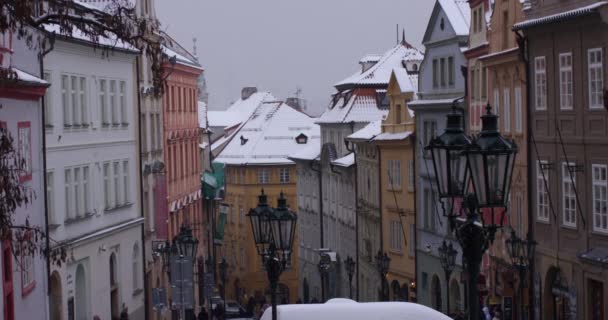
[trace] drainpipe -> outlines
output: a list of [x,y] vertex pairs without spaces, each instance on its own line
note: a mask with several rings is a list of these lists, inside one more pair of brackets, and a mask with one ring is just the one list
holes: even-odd
[[[46,199],[47,177],[46,175],[47,169],[46,134],[45,129],[45,107],[46,103],[44,95],[42,96],[41,101],[42,113],[41,111],[42,119],[42,151],[43,172],[42,176],[43,180],[44,192],[45,228],[46,232],[45,243],[47,251],[46,263],[47,271],[47,295],[51,295],[51,268],[50,257],[51,253],[50,248],[49,224],[48,213],[48,207]],[[44,77],[44,57],[54,49],[55,33],[51,33],[48,38],[50,43],[50,48],[39,53],[38,57],[39,61],[39,66],[40,76]]]
[[[528,231],[531,239],[535,239],[533,226],[534,222],[533,215],[531,214],[533,202],[532,201],[533,195],[532,190],[533,176],[532,168],[531,145],[532,123],[531,98],[530,94],[531,86],[531,81],[529,59],[529,38],[519,31],[515,31],[520,54],[520,58],[523,62],[525,67],[526,85],[526,127],[527,133],[526,138],[527,168],[527,204],[528,210],[527,215]],[[531,259],[529,267],[528,282],[530,284],[531,291],[534,292],[535,259]],[[533,294],[529,294],[530,318],[534,317],[534,308],[541,306],[534,306],[534,298]]]
[[[322,169],[315,169],[313,164],[314,160],[310,161],[310,169],[318,173],[318,177],[319,199],[319,205],[320,237],[320,243],[319,248],[324,248],[324,244],[323,213],[323,178]],[[324,280],[322,275],[320,275],[321,285],[321,301],[325,296],[325,289]]]
[[[359,301],[359,272],[360,268],[359,257],[359,217],[358,194],[358,167],[355,170],[355,241],[356,239],[355,247],[356,251],[355,254],[356,280],[355,278],[356,288],[356,300]],[[357,165],[357,155],[355,152],[354,147],[348,147],[350,146],[349,142],[345,138],[345,145],[347,150],[354,153],[355,168]],[[354,126],[354,122],[351,122],[351,132],[353,132]]]

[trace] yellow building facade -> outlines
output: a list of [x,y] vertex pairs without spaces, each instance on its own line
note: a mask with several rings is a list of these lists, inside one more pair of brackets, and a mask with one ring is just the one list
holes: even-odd
[[[228,207],[222,245],[215,248],[218,261],[224,256],[228,264],[228,270],[226,274],[226,299],[239,301],[244,306],[248,297],[253,296],[257,302],[265,299],[270,304],[269,287],[269,282],[260,257],[257,252],[253,238],[251,224],[247,215],[250,209],[258,206],[258,197],[263,189],[271,206],[276,207],[280,192],[284,193],[288,206],[293,209],[297,208],[296,179],[295,164],[281,164],[283,165],[263,166],[229,165],[225,166],[226,190],[224,202]],[[293,304],[298,298],[298,272],[297,268],[298,242],[296,233],[294,237],[294,251],[291,258],[291,263],[280,277],[277,299],[279,303],[286,301]],[[219,285],[222,279],[218,279]]]
[[405,70],[395,70],[391,76],[387,92],[390,99],[390,109],[387,118],[382,122],[380,134],[373,139],[379,150],[380,197],[382,233],[382,250],[388,253],[391,260],[387,277],[389,295],[390,300],[415,301],[415,281],[416,273],[415,250],[415,234],[416,226],[414,153],[415,141],[415,124],[412,112],[407,107],[408,102],[414,99],[415,85]]

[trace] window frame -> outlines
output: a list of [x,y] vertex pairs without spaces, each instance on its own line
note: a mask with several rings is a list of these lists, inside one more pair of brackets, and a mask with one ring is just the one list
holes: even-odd
[[[289,168],[280,168],[279,171],[279,179],[280,183],[285,184],[290,183],[290,172]],[[239,173],[240,175],[240,172]]]
[[560,106],[560,110],[573,110],[574,101],[573,80],[573,61],[571,52],[559,53],[559,88]]
[[32,138],[31,121],[21,121],[17,123],[18,131],[18,153],[19,161],[24,160],[24,169],[19,171],[19,177],[21,183],[33,180],[32,179],[33,166],[32,149]]
[[517,85],[514,89],[515,117],[515,132],[518,133],[522,133],[523,131],[523,119],[522,100],[521,87]]
[[[603,103],[604,83],[604,79],[603,60],[604,60],[602,47],[598,48],[591,48],[587,50],[587,65],[588,81],[588,103],[589,109],[594,110],[603,109],[604,107]],[[595,81],[599,82],[599,92],[592,92],[592,83]],[[591,60],[592,54],[596,54],[600,61],[592,63]],[[599,95],[598,99],[597,104],[593,104],[592,99],[593,95]],[[596,69],[597,80],[592,79],[592,69]]]
[[35,265],[34,253],[26,253],[27,249],[26,242],[31,241],[32,235],[31,229],[24,234],[24,240],[20,241],[20,263],[19,263],[21,286],[22,297],[26,297],[33,291],[36,286]]
[[270,182],[270,177],[268,168],[259,168],[257,174],[258,172],[258,183],[261,184],[269,184]]
[[[548,164],[548,160],[536,160],[536,165],[536,220],[541,222],[550,223],[550,211],[551,207],[549,195],[549,190],[547,190],[550,180],[549,172],[548,168],[543,168],[543,166]],[[542,185],[542,189],[543,204],[540,200],[541,194],[541,190],[539,189]]]
[[[576,165],[572,162],[561,162],[562,193],[561,191],[562,199],[562,225],[568,227],[577,228],[577,203],[576,194],[574,190],[576,186],[576,172],[570,173],[569,167]],[[566,203],[569,199],[573,207],[568,206],[566,209]],[[566,193],[567,185],[570,185],[568,193],[567,191]]]
[[511,110],[510,91],[510,87],[505,87],[503,90],[503,131],[507,133],[511,131]]
[[44,123],[45,129],[53,128],[53,110],[52,95],[53,91],[52,80],[52,71],[46,69],[43,73],[43,79],[48,82],[51,86],[46,90],[44,97],[44,108],[45,114]]
[[534,58],[534,90],[535,100],[534,104],[537,111],[547,111],[547,86],[546,63],[546,56],[538,56]]
[[[593,223],[593,231],[596,232],[608,233],[608,166],[605,164],[592,164],[592,201]],[[596,188],[603,188],[604,192],[603,196],[601,196],[598,200],[596,192]],[[603,209],[603,214],[596,206],[599,202],[603,202],[604,207]],[[600,169],[600,178],[596,180],[596,169]],[[606,227],[601,227],[602,221],[600,220],[606,220]],[[603,179],[602,175],[601,170],[603,170]],[[598,216],[599,218],[599,226],[598,223]]]
[[388,171],[388,189],[393,189],[391,190],[399,189],[402,187],[401,180],[401,160],[397,159],[389,159],[388,161],[387,159]]

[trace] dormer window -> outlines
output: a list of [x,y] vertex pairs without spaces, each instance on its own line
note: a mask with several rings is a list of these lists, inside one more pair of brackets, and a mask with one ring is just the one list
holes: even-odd
[[308,138],[305,134],[301,133],[295,139],[297,144],[306,144],[308,139]]
[[247,139],[243,136],[241,136],[240,139],[241,145],[245,145],[248,141],[248,139]]
[[385,90],[378,90],[377,89],[376,94],[377,103],[380,108],[381,109],[385,109],[389,108],[390,104],[390,100]]

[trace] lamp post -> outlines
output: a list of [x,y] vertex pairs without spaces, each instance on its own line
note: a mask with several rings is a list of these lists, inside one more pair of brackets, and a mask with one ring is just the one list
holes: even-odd
[[167,273],[171,281],[174,308],[177,303],[180,310],[180,319],[183,320],[185,319],[186,300],[193,300],[193,266],[197,251],[199,241],[194,237],[190,228],[182,226],[178,235],[173,239],[172,243],[166,241],[162,254]]
[[455,267],[455,260],[457,252],[453,247],[451,241],[448,246],[447,240],[443,240],[442,246],[438,250],[440,258],[440,261],[445,273],[446,282],[446,286],[447,300],[446,298],[447,306],[447,314],[449,317],[450,309],[450,278],[453,271]]
[[262,189],[257,207],[250,210],[248,214],[252,226],[252,230],[254,239],[258,253],[263,259],[270,284],[272,311],[272,319],[277,320],[276,299],[276,294],[279,278],[281,274],[286,268],[287,262],[291,260],[291,256],[297,218],[296,214],[288,208],[283,192],[281,192],[278,202],[278,206],[274,209],[269,206],[267,201],[267,197]]
[[353,298],[352,293],[352,280],[354,273],[355,266],[356,264],[352,257],[348,256],[347,257],[345,261],[345,268],[347,272],[349,281],[349,296],[351,300]]
[[226,276],[228,265],[228,264],[225,258],[222,258],[222,259],[219,264],[219,268],[220,276],[222,283],[222,290],[221,295],[222,293],[223,307],[223,319],[226,319],[226,299],[225,295],[226,285]]
[[388,300],[386,293],[388,291],[386,287],[387,283],[387,275],[389,268],[391,259],[386,252],[383,253],[379,250],[375,258],[377,268],[381,276],[382,285],[381,286],[381,296],[383,302]]
[[[508,203],[515,157],[518,149],[515,143],[501,136],[498,130],[498,116],[491,113],[491,105],[487,104],[486,113],[482,117],[482,129],[478,136],[470,138],[465,135],[462,124],[462,116],[456,109],[455,104],[447,117],[447,126],[444,133],[430,142],[426,149],[431,151],[439,197],[444,200],[451,200],[447,214],[444,206],[444,213],[449,219],[450,230],[454,231],[463,251],[463,256],[468,276],[469,319],[478,320],[480,312],[478,293],[476,289],[483,254],[494,240],[497,229],[502,226]],[[454,212],[454,201],[459,198],[463,198],[460,212]],[[482,209],[487,209],[490,217],[480,215]],[[471,181],[469,189],[469,176]]]
[[513,266],[518,270],[519,282],[518,288],[519,296],[518,300],[519,310],[519,320],[524,319],[523,294],[524,286],[524,281],[527,270],[534,258],[535,250],[537,242],[531,238],[530,232],[528,232],[525,240],[518,237],[513,229],[510,236],[505,242]]
[[321,253],[320,256],[319,262],[317,267],[320,274],[321,280],[321,301],[325,303],[326,297],[326,278],[328,273],[331,268],[331,260],[330,256],[326,253]]

